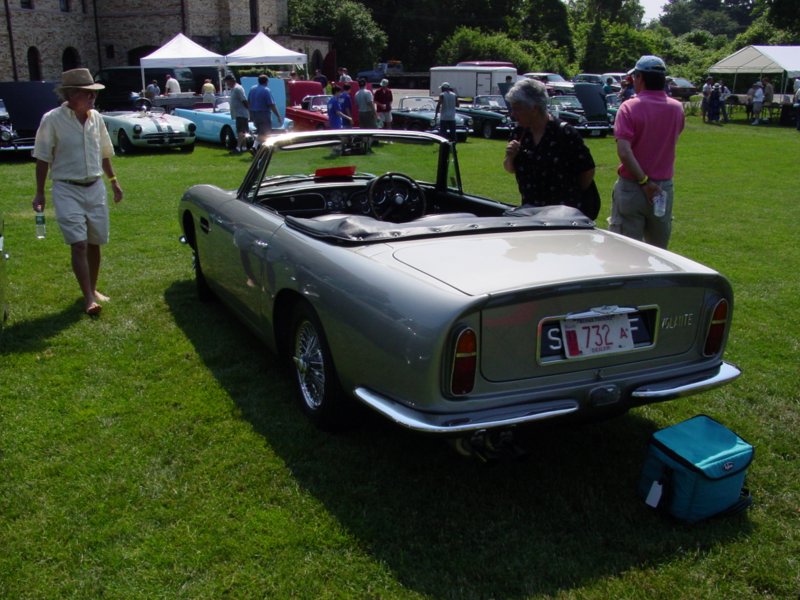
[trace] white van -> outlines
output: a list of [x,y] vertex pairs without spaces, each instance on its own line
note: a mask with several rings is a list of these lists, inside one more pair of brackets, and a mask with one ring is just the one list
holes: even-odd
[[512,85],[517,79],[517,70],[512,67],[462,66],[443,66],[430,68],[430,93],[435,96],[440,93],[441,83],[448,82],[459,98],[473,98],[478,95],[501,94],[503,85],[510,76]]

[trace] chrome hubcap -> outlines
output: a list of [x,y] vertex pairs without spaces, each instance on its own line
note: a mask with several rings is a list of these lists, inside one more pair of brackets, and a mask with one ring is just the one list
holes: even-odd
[[303,321],[299,326],[296,333],[295,350],[293,358],[301,393],[307,406],[312,409],[319,409],[323,402],[325,385],[324,361],[319,337],[315,328],[309,321]]

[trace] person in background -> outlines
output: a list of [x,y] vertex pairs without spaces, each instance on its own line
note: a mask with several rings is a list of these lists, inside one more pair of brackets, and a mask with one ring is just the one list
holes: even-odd
[[583,211],[584,194],[592,186],[595,169],[594,161],[580,134],[571,126],[556,119],[549,113],[547,101],[548,97],[544,82],[524,78],[513,85],[506,97],[517,125],[506,147],[503,166],[506,171],[515,174],[523,206],[568,205]]
[[157,83],[157,80],[153,79],[147,86],[145,92],[145,97],[151,100],[161,94],[161,90]]
[[709,105],[710,96],[713,89],[713,77],[707,77],[706,81],[702,87],[701,91],[702,95],[701,106],[701,114],[703,122],[707,122],[707,117]]
[[603,87],[603,93],[606,95],[614,93],[614,88],[613,86],[614,80],[612,77],[608,77]]
[[180,94],[181,92],[180,84],[173,76],[169,74],[166,76],[165,93],[166,95],[175,94]]
[[[794,94],[793,99],[793,107],[795,111],[796,123],[796,127],[799,132],[800,130],[800,85],[796,85]],[[797,79],[800,80],[800,77]]]
[[249,133],[249,117],[248,102],[243,87],[238,83],[232,74],[227,74],[224,79],[225,83],[229,90],[229,101],[231,118],[234,120],[237,134],[237,145],[233,151],[235,153],[241,153],[247,150],[247,136]]
[[[619,160],[618,177],[613,190],[609,230],[666,249],[671,235],[672,211],[674,198],[673,181],[677,141],[686,124],[681,101],[668,97],[664,90],[666,67],[664,61],[657,56],[647,55],[640,58],[632,71],[636,97],[621,105],[616,117],[614,129]],[[664,216],[658,217],[653,214],[653,200],[656,194],[666,194],[666,210]]]
[[385,78],[381,80],[379,88],[373,94],[376,107],[378,124],[381,128],[392,129],[392,111],[393,95],[389,85],[389,80]]
[[340,67],[338,70],[339,75],[338,79],[339,83],[348,83],[352,82],[352,77],[348,74],[348,69],[344,67]]
[[97,290],[101,258],[101,245],[107,244],[109,236],[109,220],[106,189],[101,176],[106,175],[112,187],[115,203],[123,200],[123,193],[110,160],[114,155],[112,143],[103,119],[94,108],[97,93],[105,87],[94,82],[89,69],[79,68],[63,72],[61,85],[57,90],[65,101],[58,107],[44,114],[36,134],[33,156],[35,160],[36,191],[32,204],[35,212],[43,212],[46,204],[45,186],[48,173],[53,182],[51,194],[58,224],[64,239],[71,249],[71,266],[83,296],[84,311],[91,316],[100,315],[101,303],[110,299]]
[[257,79],[258,83],[250,91],[248,97],[248,104],[250,119],[254,124],[256,128],[256,141],[253,151],[257,150],[266,140],[272,129],[272,114],[275,115],[279,123],[282,123],[282,118],[278,110],[273,96],[268,86],[268,76],[265,74],[260,74]]
[[320,69],[316,69],[314,77],[312,79],[313,81],[317,81],[322,87],[324,94],[328,84],[328,80],[326,76],[322,73]]
[[352,119],[347,115],[342,112],[342,110],[339,96],[342,94],[342,88],[337,84],[332,84],[332,95],[327,104],[327,113],[330,129],[342,129],[346,120],[352,123]]
[[751,85],[746,94],[745,111],[746,109],[746,117],[748,121],[752,120],[753,116],[753,105],[756,87],[755,83]]
[[714,123],[719,124],[720,118],[721,89],[719,84],[715,83],[709,96],[708,104],[707,121],[709,123]]
[[[763,103],[763,107],[769,110],[773,107],[774,99],[774,88],[769,77],[764,77],[762,80],[763,91],[764,95]],[[763,123],[769,123],[769,112],[767,118],[760,121]]]
[[373,93],[367,87],[367,80],[363,78],[358,80],[359,86],[359,90],[355,95],[355,101],[358,112],[359,122],[359,128],[366,129],[373,129],[377,128],[377,117],[376,113]]
[[753,122],[752,120],[751,125],[759,125],[761,122],[761,114],[764,102],[764,93],[761,81],[757,81],[753,84],[754,90],[752,108]]
[[457,96],[448,82],[443,82],[440,87],[441,92],[437,101],[435,111],[434,122],[438,119],[439,125],[439,134],[454,143],[456,142],[456,109],[458,105],[458,101]]
[[621,91],[619,92],[620,98],[620,102],[623,103],[628,100],[632,98],[635,94],[633,83],[629,77],[621,79]]
[[201,88],[202,99],[204,103],[209,103],[213,105],[215,103],[216,95],[216,89],[210,78],[206,78]]
[[727,110],[727,106],[728,100],[731,96],[731,90],[725,85],[724,81],[720,80],[719,82],[720,88],[720,109],[722,117],[723,122],[728,123],[729,119]]
[[350,82],[341,83],[342,92],[339,96],[339,101],[341,108],[342,114],[346,116],[349,122],[349,126],[353,126],[352,98],[350,94],[351,88]]

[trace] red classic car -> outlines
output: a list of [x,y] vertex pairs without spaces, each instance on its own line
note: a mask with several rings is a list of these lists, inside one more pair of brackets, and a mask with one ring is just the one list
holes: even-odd
[[[327,105],[330,95],[326,94],[320,83],[313,81],[286,81],[287,101],[286,116],[294,122],[294,131],[310,131],[328,128]],[[360,89],[358,82],[352,81],[349,93],[352,101],[354,126],[358,126],[358,113],[355,102],[355,95]],[[368,89],[371,89],[371,85],[367,84]]]

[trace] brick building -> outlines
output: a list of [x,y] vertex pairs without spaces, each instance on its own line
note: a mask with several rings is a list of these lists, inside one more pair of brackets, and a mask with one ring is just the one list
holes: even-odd
[[228,53],[250,40],[254,32],[263,31],[287,48],[308,54],[310,69],[321,66],[331,47],[331,39],[306,36],[276,35],[285,30],[288,22],[287,0],[133,0],[4,0],[0,7],[5,27],[0,27],[0,81],[58,80],[63,70],[83,66],[95,72],[104,67],[131,65],[139,66],[139,58],[152,52],[180,32],[208,49],[221,54]]

